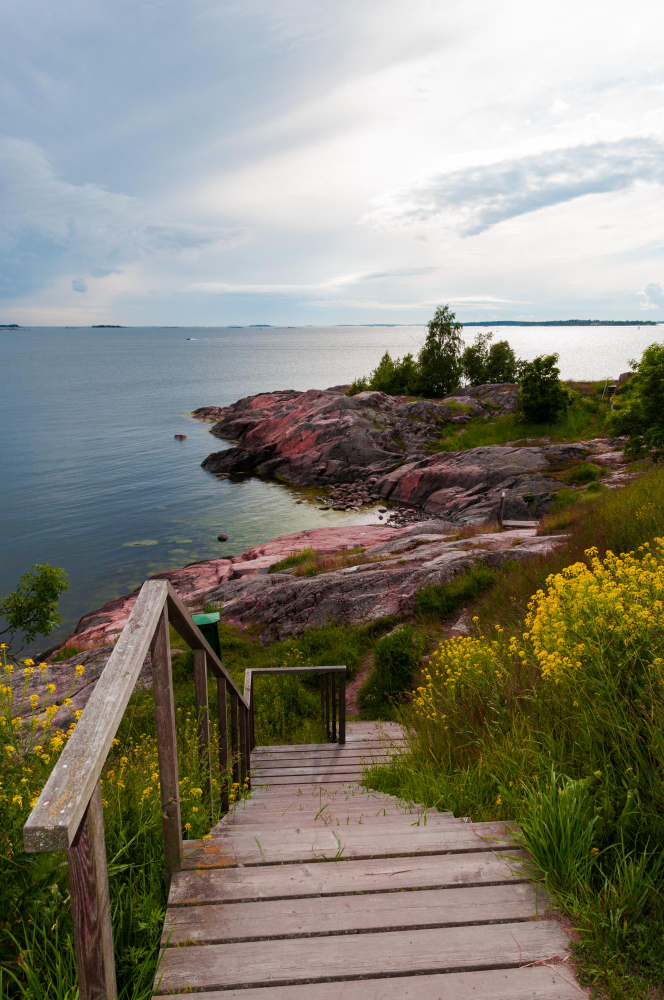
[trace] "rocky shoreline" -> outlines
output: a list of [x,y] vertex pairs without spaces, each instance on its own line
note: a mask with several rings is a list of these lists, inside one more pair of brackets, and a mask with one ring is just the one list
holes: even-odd
[[[433,450],[444,427],[461,428],[473,418],[487,419],[516,410],[519,386],[492,385],[462,390],[441,401],[422,401],[368,391],[348,398],[345,386],[302,392],[288,390],[248,397],[226,408],[201,407],[192,416],[213,423],[211,433],[236,444],[209,456],[202,465],[218,476],[249,474],[267,475],[318,489],[315,501],[323,512],[328,509],[358,512],[373,505],[380,523],[321,528],[285,535],[234,556],[202,561],[154,577],[168,580],[194,612],[211,603],[223,605],[223,621],[245,627],[254,627],[266,645],[330,621],[359,625],[386,616],[408,617],[414,610],[417,590],[431,584],[444,584],[477,563],[491,566],[544,554],[562,542],[564,536],[538,536],[534,529],[503,533],[492,527],[503,492],[506,518],[531,519],[546,511],[562,483],[555,476],[563,467],[590,458],[608,469],[616,484],[625,476],[620,443],[604,439],[556,445],[547,440],[521,441],[454,452]],[[67,682],[74,663],[89,659],[90,675],[99,674],[137,599],[135,590],[84,616],[60,651],[72,646],[81,651],[70,660],[49,665],[49,675],[59,673],[58,688]],[[307,564],[273,568],[289,556],[306,551]]]

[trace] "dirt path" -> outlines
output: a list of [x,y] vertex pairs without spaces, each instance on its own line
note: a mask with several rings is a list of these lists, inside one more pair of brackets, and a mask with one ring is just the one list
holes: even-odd
[[346,690],[346,719],[353,718],[359,716],[359,709],[357,701],[358,694],[361,687],[370,674],[373,668],[373,653],[369,653],[362,662],[360,666],[357,674],[353,680],[347,683]]

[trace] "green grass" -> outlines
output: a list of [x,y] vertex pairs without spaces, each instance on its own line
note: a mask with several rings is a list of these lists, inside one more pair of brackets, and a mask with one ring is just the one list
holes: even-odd
[[600,479],[606,474],[606,470],[595,463],[590,462],[586,462],[575,467],[566,473],[565,478],[568,483],[578,485],[586,485]]
[[481,593],[493,586],[499,577],[498,572],[487,567],[477,565],[473,567],[448,583],[441,585],[431,585],[418,589],[415,600],[415,609],[417,614],[430,615],[440,618],[448,616],[459,610]]
[[585,397],[574,401],[563,418],[554,424],[533,424],[524,422],[518,414],[508,414],[491,420],[477,419],[471,421],[461,429],[449,424],[433,449],[450,452],[485,446],[503,445],[510,441],[547,438],[554,442],[571,442],[596,437],[608,432],[610,411],[607,404]]
[[271,566],[267,572],[271,574],[290,569],[308,561],[313,558],[316,554],[313,548],[309,547],[308,548],[295,552],[276,563]]
[[[445,660],[432,659],[415,688],[431,675],[438,700],[431,709],[403,702],[395,711],[410,732],[408,750],[385,767],[373,767],[365,774],[367,786],[437,809],[482,820],[513,820],[519,824],[521,844],[529,852],[528,875],[545,886],[555,905],[565,912],[579,932],[575,950],[579,978],[602,1000],[636,1000],[662,998],[664,978],[664,697],[650,669],[664,653],[664,623],[658,618],[650,583],[643,583],[644,624],[619,632],[625,611],[607,583],[607,600],[614,600],[613,619],[601,623],[590,586],[577,612],[576,600],[568,604],[570,634],[550,624],[550,642],[571,651],[580,638],[594,651],[592,660],[583,652],[584,668],[559,686],[543,680],[522,636],[529,599],[554,574],[583,559],[590,546],[619,553],[637,551],[642,544],[664,536],[664,469],[654,466],[622,490],[572,491],[578,502],[548,516],[550,520],[567,516],[570,536],[564,548],[539,559],[516,565],[475,603],[479,647],[442,643],[448,657],[456,658],[461,674],[474,659],[483,670],[449,691],[444,686]],[[523,660],[516,655],[519,645],[527,651]]]
[[[30,798],[39,794],[59,752],[35,753],[10,753],[5,747],[17,742],[3,713],[0,699],[0,954],[0,997],[9,1000],[78,1000],[66,865],[63,853],[28,854],[23,851],[22,829],[30,810]],[[119,994],[121,1000],[151,1000],[166,903],[160,804],[156,784],[157,768],[153,692],[137,691],[130,700],[103,773],[104,813]],[[354,629],[331,624],[269,647],[261,644],[259,633],[220,624],[220,633],[224,664],[242,691],[246,667],[345,664],[351,679],[378,638],[395,623],[387,620]],[[318,676],[259,677],[255,685],[257,741],[261,743],[326,742],[321,718]],[[211,825],[208,809],[197,790],[205,786],[198,753],[191,651],[172,656],[183,823],[189,823],[186,838],[207,835]],[[212,752],[215,822],[219,817],[219,756]],[[208,677],[213,748],[216,735],[216,687],[213,676]],[[172,646],[181,645],[181,640],[171,632]],[[21,805],[11,801],[15,795],[23,797]]]

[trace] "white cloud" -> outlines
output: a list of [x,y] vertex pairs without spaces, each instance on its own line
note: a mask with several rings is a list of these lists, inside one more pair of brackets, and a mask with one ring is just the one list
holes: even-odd
[[363,222],[378,229],[434,223],[443,228],[455,230],[466,236],[476,235],[505,220],[593,194],[613,193],[633,187],[639,181],[664,185],[664,141],[635,137],[611,143],[598,143],[565,148],[438,175],[384,195],[374,210],[363,217]]
[[658,310],[664,313],[664,283],[660,282],[651,282],[638,294],[644,298],[639,308],[646,310]]
[[550,109],[550,113],[555,116],[560,116],[564,114],[569,110],[570,106],[566,101],[560,99],[556,99],[553,103]]

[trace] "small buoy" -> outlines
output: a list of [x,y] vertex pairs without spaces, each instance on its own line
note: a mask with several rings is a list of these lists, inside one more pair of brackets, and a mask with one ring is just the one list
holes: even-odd
[[186,440],[187,436],[182,434],[175,434],[173,439],[180,440]]

